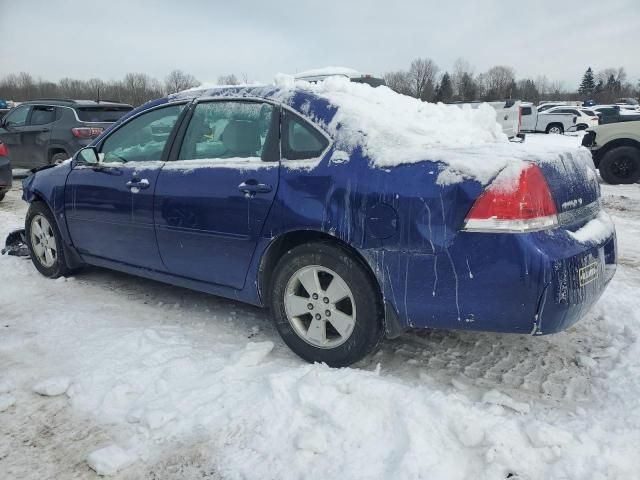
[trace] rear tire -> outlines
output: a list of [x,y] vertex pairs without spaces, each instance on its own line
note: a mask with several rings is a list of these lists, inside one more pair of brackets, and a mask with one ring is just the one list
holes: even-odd
[[640,149],[632,146],[621,146],[608,151],[602,158],[599,163],[599,169],[602,179],[609,184],[632,184],[640,181]]
[[4,193],[0,193],[0,201],[2,201],[5,197],[6,194]]
[[56,165],[60,164],[65,160],[69,158],[69,155],[64,152],[59,152],[52,155],[49,163],[52,164]]
[[562,124],[560,124],[554,123],[547,126],[546,133],[549,134],[564,134],[564,128]]
[[33,202],[30,206],[25,221],[25,233],[26,241],[33,264],[40,273],[49,278],[56,278],[69,275],[73,272],[66,266],[64,253],[63,242],[55,220],[48,207],[42,202]]
[[384,333],[383,324],[384,312],[377,286],[364,266],[345,249],[327,242],[316,242],[295,247],[284,254],[274,269],[271,285],[271,309],[275,325],[284,341],[295,353],[308,362],[322,362],[332,367],[343,367],[355,363],[376,349],[381,343]]

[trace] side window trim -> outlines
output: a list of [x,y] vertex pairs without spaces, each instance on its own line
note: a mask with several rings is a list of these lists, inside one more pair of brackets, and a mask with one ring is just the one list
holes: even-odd
[[277,136],[276,143],[278,147],[278,158],[268,161],[274,163],[280,161],[282,157],[281,138],[281,125],[283,117],[282,112],[283,109],[281,105],[268,99],[248,97],[221,97],[219,98],[193,99],[188,106],[183,112],[184,116],[179,128],[175,131],[175,140],[168,154],[166,161],[177,161],[186,135],[187,130],[192,119],[196,107],[200,104],[219,102],[231,102],[264,103],[274,106],[274,117],[271,122],[278,122],[271,125],[277,127]]
[[[320,158],[324,158],[327,153],[331,148],[333,144],[333,139],[325,132],[309,120],[290,107],[283,105],[283,113],[281,116],[280,143],[281,159],[285,161],[314,161]],[[322,137],[327,141],[327,145],[319,155],[310,158],[300,159],[292,159],[286,158],[286,150],[285,146],[288,140],[288,132],[286,126],[287,116],[297,119],[301,123],[305,124],[311,128],[314,132]]]
[[190,101],[181,101],[179,102],[168,102],[140,112],[126,119],[126,121],[120,124],[101,139],[95,146],[99,153],[101,151],[105,142],[105,141],[115,133],[135,119],[150,112],[174,106],[185,105],[185,107],[179,115],[167,140],[163,149],[160,161],[166,161],[170,150],[175,140],[178,127],[181,126],[190,103]]

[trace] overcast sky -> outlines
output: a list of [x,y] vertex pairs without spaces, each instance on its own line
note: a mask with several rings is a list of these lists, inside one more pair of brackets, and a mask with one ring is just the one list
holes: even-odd
[[43,79],[58,80],[62,77],[116,79],[128,72],[144,72],[162,80],[171,69],[179,68],[194,75],[201,81],[215,81],[218,76],[227,73],[246,73],[251,80],[270,81],[277,72],[290,73],[329,65],[348,66],[364,72],[378,73],[407,68],[412,59],[423,56],[434,59],[442,71],[450,69],[456,58],[463,57],[473,65],[477,74],[496,64],[512,65],[518,78],[546,75],[550,80],[562,80],[567,88],[575,88],[587,66],[599,69],[624,66],[632,82],[640,78],[640,0],[524,0],[440,0],[335,1],[331,0],[210,0],[151,1],[121,0],[94,1],[60,0],[0,0],[0,76],[23,70]]

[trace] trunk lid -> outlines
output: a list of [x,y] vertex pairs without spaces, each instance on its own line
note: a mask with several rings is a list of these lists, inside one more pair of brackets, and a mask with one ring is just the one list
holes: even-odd
[[560,223],[566,225],[586,221],[594,217],[599,210],[600,187],[597,180],[597,176],[593,162],[588,151],[581,149],[574,152],[559,152],[557,161],[543,161],[538,163],[547,181],[548,185],[557,207]]

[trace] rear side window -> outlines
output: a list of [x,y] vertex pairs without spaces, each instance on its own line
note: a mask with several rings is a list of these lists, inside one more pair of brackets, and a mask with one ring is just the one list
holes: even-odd
[[30,121],[30,125],[42,125],[51,123],[55,121],[56,117],[56,111],[55,107],[51,106],[33,106]]
[[132,110],[132,107],[107,107],[94,106],[90,107],[77,107],[75,110],[80,121],[87,122],[106,122],[113,123],[120,119],[123,115]]
[[327,138],[309,124],[291,112],[285,111],[284,114],[282,150],[283,158],[289,160],[298,160],[315,158],[319,157],[329,144]]

